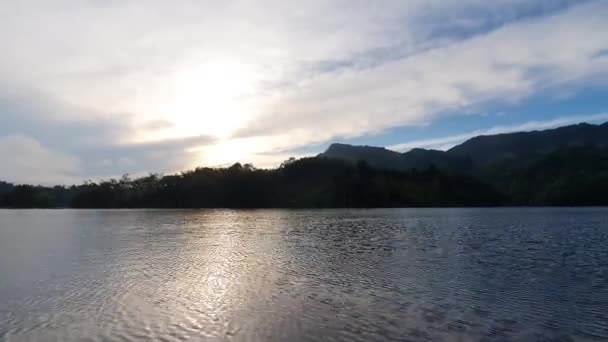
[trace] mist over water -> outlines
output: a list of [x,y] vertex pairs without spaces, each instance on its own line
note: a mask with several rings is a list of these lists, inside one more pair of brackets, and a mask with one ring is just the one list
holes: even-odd
[[608,209],[589,208],[505,209],[253,210],[146,210],[88,211],[0,210],[0,340],[13,341],[172,341],[195,340],[222,341],[546,341],[594,341],[608,338]]

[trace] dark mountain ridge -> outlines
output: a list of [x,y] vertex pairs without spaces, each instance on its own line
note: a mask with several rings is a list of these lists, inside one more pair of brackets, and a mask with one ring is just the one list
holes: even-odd
[[418,169],[425,169],[432,165],[445,170],[457,172],[474,173],[475,169],[491,163],[530,157],[546,155],[562,148],[581,146],[593,146],[597,148],[608,147],[608,123],[597,125],[582,123],[577,125],[565,126],[548,130],[485,135],[478,136],[470,139],[445,151],[417,148],[401,153],[381,147],[365,146],[357,146],[337,143],[330,145],[328,149],[318,157],[334,158],[350,161],[364,161],[373,167],[399,170]]
[[[510,199],[508,204],[527,205],[553,205],[608,204],[608,123],[597,125],[583,123],[574,125],[539,131],[509,133],[474,137],[446,151],[415,149],[402,153],[379,148],[342,145],[337,149],[331,147],[326,151],[318,156],[322,158],[333,158],[351,161],[363,161],[374,167],[405,171],[413,169],[422,170],[435,167],[445,173],[468,175],[491,186]],[[382,151],[383,158],[376,158],[372,151]],[[367,153],[359,153],[363,148]]]
[[608,147],[608,123],[597,125],[585,123],[575,125],[565,126],[553,129],[537,131],[509,133],[493,135],[483,135],[472,138],[459,145],[455,146],[447,151],[448,154],[456,156],[465,156],[471,158],[477,165],[504,159],[513,159],[535,155],[541,155],[553,152],[560,148],[590,145],[598,147]]
[[320,157],[324,157],[343,160],[351,162],[364,161],[372,167],[376,168],[394,170],[403,170],[408,168],[402,154],[398,152],[389,150],[383,147],[363,146],[354,146],[346,144],[336,143],[332,143],[325,152],[319,155]]

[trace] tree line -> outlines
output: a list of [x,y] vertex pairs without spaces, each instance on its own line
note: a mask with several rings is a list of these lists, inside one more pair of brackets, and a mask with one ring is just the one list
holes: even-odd
[[235,208],[326,208],[349,207],[411,207],[434,206],[491,206],[503,204],[505,199],[489,185],[467,176],[450,175],[432,167],[422,170],[399,171],[374,169],[364,162],[353,163],[335,159],[311,157],[297,160],[291,158],[276,169],[258,169],[249,164],[242,165],[238,163],[226,168],[211,168],[205,167],[166,176],[154,174],[134,179],[128,176],[96,182],[88,181],[80,185],[51,187],[0,183],[0,206],[12,208]]
[[453,170],[437,167],[433,164],[423,169],[402,170],[373,168],[366,162],[322,157],[315,157],[287,160],[276,169],[259,169],[249,164],[236,164],[223,168],[202,167],[172,175],[151,174],[144,177],[132,178],[127,175],[120,178],[69,186],[54,186],[16,185],[0,181],[0,207],[13,208],[286,208],[449,207],[521,205],[526,206],[551,206],[608,205],[608,148],[586,145],[560,148],[548,154],[490,163],[472,174],[457,173]]

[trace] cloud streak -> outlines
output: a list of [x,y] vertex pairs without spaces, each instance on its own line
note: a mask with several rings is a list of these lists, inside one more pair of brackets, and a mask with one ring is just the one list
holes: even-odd
[[[300,86],[285,91],[283,95],[268,107],[265,114],[240,133],[245,136],[276,134],[294,137],[289,140],[296,143],[314,143],[338,137],[350,137],[398,126],[414,124],[431,119],[446,111],[457,111],[488,100],[504,99],[514,101],[549,86],[605,73],[608,69],[607,61],[591,58],[608,45],[608,35],[597,34],[606,30],[602,19],[608,14],[608,8],[596,2],[536,21],[516,23],[483,35],[368,69],[317,75]],[[324,130],[316,129],[321,124]]]

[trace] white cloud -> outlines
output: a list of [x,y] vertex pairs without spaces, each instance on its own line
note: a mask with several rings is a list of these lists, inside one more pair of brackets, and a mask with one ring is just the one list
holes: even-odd
[[[159,0],[131,1],[22,0],[0,2],[0,39],[4,51],[0,56],[0,98],[22,91],[53,102],[53,110],[38,108],[30,113],[34,121],[60,123],[52,126],[56,134],[32,135],[46,147],[50,139],[70,141],[71,134],[64,133],[63,122],[87,122],[87,132],[98,122],[111,122],[99,133],[87,133],[87,145],[81,148],[53,142],[52,146],[64,146],[70,156],[76,149],[86,176],[102,176],[125,172],[173,170],[205,161],[212,164],[231,156],[267,166],[274,161],[273,153],[339,137],[361,136],[397,126],[432,122],[448,109],[458,109],[490,99],[517,100],[549,84],[562,84],[578,79],[597,77],[608,70],[608,57],[590,58],[608,47],[608,36],[605,21],[608,9],[604,0],[581,3],[576,1],[480,0],[382,0],[371,3],[363,0],[314,0],[302,2],[237,0],[226,2],[185,0],[177,2]],[[191,151],[195,146],[162,148],[162,157],[145,155],[131,149],[134,142],[176,138],[174,134],[208,135],[222,130],[221,139],[197,142],[198,152]],[[216,72],[212,80],[205,77],[205,71],[218,65],[238,71],[227,78]],[[29,135],[17,126],[9,133]],[[112,146],[111,150],[97,149],[95,145]],[[122,158],[129,158],[133,163],[117,162]],[[224,132],[237,131],[238,138]],[[231,89],[239,89],[238,94],[229,94]]]
[[605,74],[608,70],[608,59],[592,58],[596,53],[608,45],[608,30],[605,24],[608,6],[598,2],[535,21],[518,22],[487,34],[364,70],[350,70],[346,72],[322,74],[283,94],[267,108],[266,115],[252,123],[244,134],[256,135],[275,134],[289,138],[288,143],[297,145],[322,141],[340,136],[356,136],[396,126],[414,124],[434,118],[448,110],[456,111],[487,100],[515,101],[548,86]]
[[[415,53],[420,46],[434,46],[446,41],[432,42],[426,40],[438,25],[460,27],[476,17],[466,12],[470,9],[484,8],[488,21],[507,20],[518,7],[525,7],[527,2],[520,0],[485,2],[477,0],[432,2],[419,0],[399,1],[382,1],[371,5],[366,1],[309,1],[296,4],[277,0],[266,1],[262,7],[258,1],[239,0],[226,3],[219,2],[181,1],[177,4],[165,1],[113,1],[107,2],[53,1],[51,6],[47,1],[25,0],[0,4],[0,13],[4,13],[0,33],[4,53],[0,55],[0,73],[14,84],[35,88],[55,99],[121,119],[123,113],[134,113],[141,121],[171,119],[171,113],[161,113],[162,103],[169,102],[176,75],[212,60],[234,60],[252,70],[260,84],[299,84],[307,66],[326,61],[347,61],[358,55],[380,48],[387,48],[386,55],[396,46],[405,53]],[[255,96],[268,95],[269,89],[257,89]],[[378,75],[379,86],[385,87],[385,79]],[[252,108],[252,113],[264,112],[265,108]],[[313,85],[325,82],[322,76]],[[202,113],[211,121],[214,115]],[[321,112],[328,112],[335,108],[329,107]],[[373,75],[383,70],[372,70]],[[345,92],[357,89],[343,88]]]
[[608,120],[608,113],[599,113],[590,115],[575,115],[543,121],[531,121],[519,124],[504,126],[497,126],[487,129],[483,129],[455,135],[430,139],[416,140],[389,146],[386,147],[392,150],[404,152],[413,148],[422,148],[446,150],[471,138],[481,135],[491,135],[524,131],[529,131],[549,129],[558,127],[586,122],[587,123],[602,122]]
[[3,162],[0,165],[0,180],[19,182],[34,184],[69,184],[79,180],[80,165],[77,159],[56,151],[51,150],[42,145],[33,138],[22,136],[7,136],[0,139],[0,158]]

